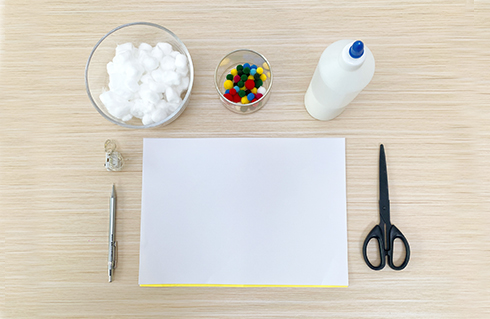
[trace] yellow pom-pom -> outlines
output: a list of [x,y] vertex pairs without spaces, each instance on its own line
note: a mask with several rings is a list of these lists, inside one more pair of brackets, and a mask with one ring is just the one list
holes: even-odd
[[248,96],[244,96],[243,98],[242,96],[241,103],[244,104],[248,104],[249,102],[248,98],[246,97]]
[[246,90],[246,87],[244,86],[239,89],[241,90]]
[[260,78],[263,82],[264,81],[268,78],[267,77],[265,74],[261,74]]
[[258,68],[257,69],[257,73],[259,74],[263,74],[263,69],[264,68],[260,67]]
[[250,75],[249,77],[248,75],[248,80],[254,80],[254,76]]
[[233,76],[237,75],[237,70],[236,69],[232,69],[230,72]]
[[224,83],[224,88],[228,90],[228,89],[232,89],[234,85],[233,86],[233,81],[229,80],[226,80]]
[[255,87],[250,91],[254,94],[258,93],[257,92],[257,88]]

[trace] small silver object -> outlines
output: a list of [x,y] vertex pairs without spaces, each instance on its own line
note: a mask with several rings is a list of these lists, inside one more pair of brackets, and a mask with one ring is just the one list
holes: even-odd
[[108,139],[105,143],[105,149],[106,155],[105,168],[109,171],[120,171],[122,168],[124,164],[124,159],[121,153],[120,153],[116,151],[117,145],[115,141]]

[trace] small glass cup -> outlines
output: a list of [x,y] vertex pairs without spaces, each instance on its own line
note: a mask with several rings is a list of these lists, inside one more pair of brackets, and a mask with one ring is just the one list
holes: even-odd
[[[273,76],[270,64],[264,56],[255,51],[247,49],[241,49],[230,52],[222,59],[216,68],[214,80],[215,80],[215,86],[222,104],[231,111],[240,114],[250,114],[255,112],[262,108],[266,104],[269,99],[273,81]],[[260,67],[262,67],[267,78],[262,85],[266,90],[266,91],[260,99],[254,102],[246,104],[238,103],[233,102],[224,97],[225,89],[223,84],[226,80],[226,76],[238,65],[242,65],[246,63]]]

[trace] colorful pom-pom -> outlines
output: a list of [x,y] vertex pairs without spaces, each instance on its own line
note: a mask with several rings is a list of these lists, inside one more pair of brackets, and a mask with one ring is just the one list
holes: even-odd
[[249,101],[246,96],[242,97],[241,100],[242,104],[248,104],[249,102]]
[[250,80],[255,80],[253,75],[249,75],[247,79]]
[[236,86],[234,86],[235,91],[238,92],[240,89],[237,84]]
[[228,93],[230,93],[232,95],[236,95],[237,93],[237,91],[233,88],[231,89],[230,89]]
[[232,74],[228,74],[226,77],[227,80],[233,80],[233,75]]
[[226,91],[225,89],[225,94],[231,93],[230,92],[230,90],[228,88]]
[[259,74],[263,74],[263,69],[264,68],[260,67],[258,68],[257,69],[257,73]]
[[256,74],[257,72],[257,70],[252,68],[250,71],[250,73],[252,76]]
[[250,101],[252,101],[255,97],[256,96],[252,93],[250,93],[247,95],[247,99]]
[[248,78],[249,77],[245,74],[244,73],[241,77],[241,79],[244,83]]
[[243,66],[244,70],[245,68],[249,68],[250,70],[250,64],[248,63],[247,63],[243,64]]
[[233,102],[238,103],[242,102],[241,101],[241,97],[237,94],[233,96]]
[[256,89],[255,87],[251,89],[251,93],[256,94],[257,92],[257,87]]
[[244,67],[243,72],[244,74],[248,75],[250,72],[250,68],[248,67]]
[[238,87],[242,88],[244,86],[244,82],[240,80],[240,81],[237,83]]
[[233,88],[233,82],[230,80],[226,80],[224,83],[224,87],[225,89],[229,89]]
[[257,69],[257,66],[255,64],[250,67],[252,69]]
[[250,90],[255,86],[256,86],[256,85],[253,80],[247,80],[245,83],[245,87]]
[[236,71],[240,71],[243,70],[243,66],[241,65],[237,65],[236,69],[238,70]]
[[263,81],[260,79],[256,81],[255,82],[255,87],[258,88],[262,86],[263,85]]
[[239,96],[242,97],[246,96],[246,92],[244,90],[240,90],[238,93]]
[[236,69],[232,69],[230,72],[233,76],[237,75],[237,70]]
[[264,81],[268,78],[267,77],[265,74],[262,74],[260,77],[261,80]]
[[236,83],[240,81],[241,77],[239,75],[235,75],[233,79],[233,82]]
[[231,94],[227,93],[228,94],[224,94],[224,97],[229,100],[232,101],[233,101],[233,98]]

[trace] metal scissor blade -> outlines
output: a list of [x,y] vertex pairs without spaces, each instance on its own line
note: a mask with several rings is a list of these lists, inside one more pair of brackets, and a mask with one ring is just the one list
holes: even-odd
[[383,144],[380,145],[379,168],[379,200],[380,218],[386,225],[390,226],[390,213],[389,200],[388,185],[388,181],[385,152]]

